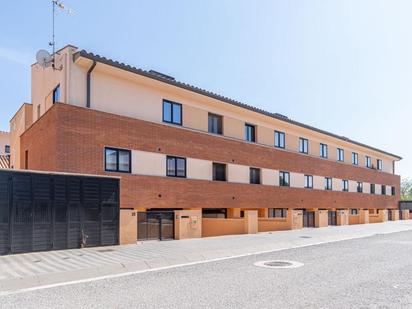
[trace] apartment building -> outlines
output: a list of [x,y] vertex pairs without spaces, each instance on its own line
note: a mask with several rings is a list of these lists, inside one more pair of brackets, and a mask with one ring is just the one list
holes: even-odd
[[[138,239],[174,237],[181,238],[280,230],[304,227],[380,222],[399,217],[398,209],[400,177],[395,174],[395,162],[401,159],[398,155],[301,123],[279,114],[273,114],[202,89],[176,81],[173,77],[154,71],[146,71],[96,55],[69,45],[57,52],[54,68],[43,68],[36,64],[32,64],[32,104],[21,107],[11,123],[13,165],[17,168],[36,170],[120,176],[120,226],[123,242],[133,242]],[[149,231],[150,221],[160,227],[160,231]]]
[[5,169],[10,167],[10,136],[9,132],[0,131],[0,169]]

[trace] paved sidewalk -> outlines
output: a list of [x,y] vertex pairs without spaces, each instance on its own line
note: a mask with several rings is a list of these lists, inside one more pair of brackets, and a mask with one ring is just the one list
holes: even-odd
[[165,267],[247,255],[293,248],[349,239],[366,237],[378,234],[384,234],[412,230],[412,220],[363,225],[339,226],[323,228],[263,233],[248,235],[225,236],[175,241],[153,242],[145,242],[132,245],[92,248],[67,250],[4,256],[0,257],[0,294],[27,288],[117,274],[149,270]]

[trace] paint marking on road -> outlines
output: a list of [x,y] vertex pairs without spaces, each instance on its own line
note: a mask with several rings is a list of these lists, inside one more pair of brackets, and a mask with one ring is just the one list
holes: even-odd
[[[245,257],[276,252],[287,250],[307,247],[350,240],[364,238],[373,236],[377,233],[372,233],[372,234],[360,236],[355,236],[334,240],[329,240],[308,244],[298,245],[287,248],[280,248],[235,255],[191,262],[160,267],[114,274],[95,277],[51,284],[32,287],[11,291],[6,291],[0,292],[0,297],[30,292],[40,290],[72,285],[117,278],[139,274],[154,272],[196,265],[216,262]],[[407,231],[408,230],[404,230],[402,231],[389,232],[385,234]]]

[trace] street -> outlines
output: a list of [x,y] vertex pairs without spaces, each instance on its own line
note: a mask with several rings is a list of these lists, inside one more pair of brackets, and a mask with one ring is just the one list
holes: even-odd
[[[412,304],[411,288],[412,268],[412,230],[395,233],[315,245],[212,262],[95,281],[30,291],[1,297],[1,308],[198,308],[410,308]],[[264,268],[255,266],[255,262],[266,260],[288,260],[303,263],[302,267],[297,268],[277,269]]]

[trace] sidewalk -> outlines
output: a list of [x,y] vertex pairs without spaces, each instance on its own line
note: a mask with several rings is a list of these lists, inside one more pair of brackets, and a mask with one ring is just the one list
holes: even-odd
[[226,236],[163,242],[158,241],[138,243],[137,245],[130,245],[54,251],[5,256],[0,256],[0,294],[26,288],[124,273],[151,270],[158,268],[232,257],[280,250],[335,241],[372,236],[376,234],[384,234],[412,230],[412,220],[362,225],[342,226],[262,233],[247,235]]

